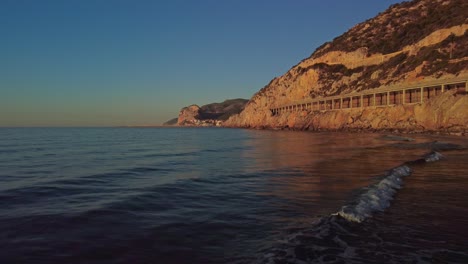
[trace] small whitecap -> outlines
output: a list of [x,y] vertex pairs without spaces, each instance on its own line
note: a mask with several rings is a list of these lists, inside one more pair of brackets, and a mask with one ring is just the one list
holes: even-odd
[[424,157],[424,160],[427,162],[433,162],[438,161],[443,158],[443,155],[438,152],[434,151],[435,152],[432,152],[428,154]]
[[336,214],[352,222],[361,222],[372,215],[373,212],[378,211],[383,211],[390,206],[390,202],[397,190],[401,188],[403,182],[401,178],[411,174],[411,169],[406,165],[402,165],[391,170],[387,176],[377,183],[372,186],[357,199],[357,204],[345,206]]

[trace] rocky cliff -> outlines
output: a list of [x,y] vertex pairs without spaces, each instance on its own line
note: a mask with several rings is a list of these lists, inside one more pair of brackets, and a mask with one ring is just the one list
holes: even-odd
[[437,98],[418,105],[404,105],[382,108],[370,108],[315,112],[306,111],[273,115],[270,109],[301,101],[336,95],[341,95],[394,85],[404,86],[420,82],[468,76],[468,11],[468,2],[464,0],[416,0],[394,5],[375,17],[353,27],[349,31],[320,47],[310,56],[294,66],[282,76],[274,79],[252,97],[242,113],[231,117],[224,125],[232,127],[310,129],[394,129],[412,131],[444,130],[461,132],[468,131],[468,96],[448,92]]
[[226,100],[221,103],[214,103],[205,105],[201,107],[197,105],[192,105],[182,108],[179,113],[177,124],[181,126],[219,126],[226,120],[233,115],[238,114],[243,110],[248,100],[244,99],[232,99],[230,100]]

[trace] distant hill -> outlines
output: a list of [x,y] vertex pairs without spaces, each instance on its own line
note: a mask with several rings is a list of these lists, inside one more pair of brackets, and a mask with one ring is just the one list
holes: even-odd
[[163,123],[163,126],[172,126],[177,125],[178,118],[174,118],[172,119],[171,119]]
[[249,100],[243,99],[230,99],[225,101],[221,103],[213,103],[205,105],[200,108],[200,119],[213,119],[225,121],[232,115],[237,114],[241,112],[248,101]]
[[201,126],[220,125],[226,120],[233,115],[238,114],[243,110],[248,101],[247,99],[230,99],[220,103],[213,103],[201,106],[196,105],[192,105],[185,107],[180,110],[179,115],[177,122],[178,125],[187,126]]

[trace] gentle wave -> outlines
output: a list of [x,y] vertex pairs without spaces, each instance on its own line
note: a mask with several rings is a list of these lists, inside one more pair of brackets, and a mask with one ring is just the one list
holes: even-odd
[[357,204],[353,205],[346,205],[336,214],[350,221],[357,222],[361,222],[372,215],[373,212],[378,211],[382,211],[390,206],[390,202],[397,190],[401,188],[403,182],[402,178],[411,174],[411,169],[406,165],[402,165],[391,170],[389,174],[386,177],[376,184],[368,188],[368,190],[358,198]]
[[440,160],[443,156],[439,153],[434,151],[426,155],[421,159],[415,160],[391,169],[385,177],[377,183],[367,188],[367,189],[357,200],[354,204],[344,206],[339,212],[335,214],[341,216],[349,221],[358,222],[358,223],[363,221],[372,215],[372,213],[379,211],[383,211],[390,206],[390,202],[392,201],[395,194],[403,186],[403,177],[409,176],[412,172],[411,168],[406,164],[411,164],[425,162],[434,162]]

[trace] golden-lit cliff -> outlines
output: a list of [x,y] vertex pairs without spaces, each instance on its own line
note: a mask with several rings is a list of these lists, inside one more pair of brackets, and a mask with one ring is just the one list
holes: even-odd
[[468,77],[468,2],[464,0],[416,0],[394,5],[375,17],[353,27],[349,31],[320,47],[309,57],[294,66],[282,76],[274,79],[252,97],[242,112],[226,121],[224,125],[234,127],[307,129],[311,130],[328,129],[382,129],[412,131],[436,131],[463,132],[468,131],[468,96],[459,93],[447,92],[422,104],[389,106],[384,108],[369,108],[334,111],[309,111],[289,112],[273,115],[270,109],[297,102],[310,100],[315,98],[353,93],[388,86],[400,85],[404,86],[427,81]]

